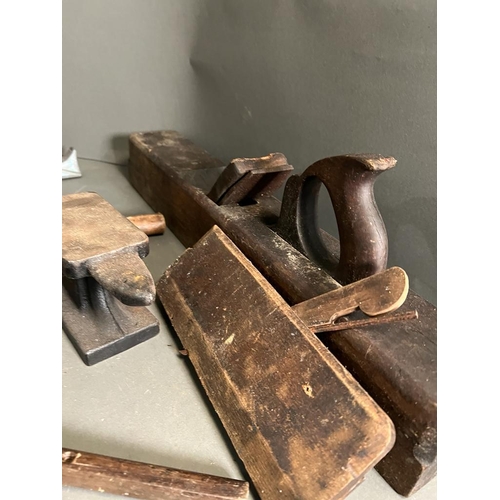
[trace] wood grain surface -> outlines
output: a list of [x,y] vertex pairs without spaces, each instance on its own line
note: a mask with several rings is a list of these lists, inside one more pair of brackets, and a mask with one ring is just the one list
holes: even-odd
[[[272,196],[261,197],[255,204],[216,205],[207,195],[225,168],[224,164],[205,150],[177,132],[172,130],[135,133],[130,136],[130,155],[129,168],[130,182],[153,210],[163,212],[169,228],[185,246],[191,246],[215,224],[221,228],[291,306],[335,289],[341,286],[332,273],[308,258],[275,232],[276,226],[282,207],[280,201]],[[417,491],[437,474],[437,308],[410,289],[400,312],[418,311],[418,319],[354,329],[322,337],[325,344],[337,358],[355,377],[391,418],[396,427],[397,436],[395,446],[377,466],[377,470],[398,493],[407,496]],[[321,230],[323,244],[333,259],[340,259],[339,241]],[[351,319],[360,319],[355,311]]]
[[397,267],[393,267],[377,274],[331,291],[295,305],[292,309],[309,327],[315,324],[333,322],[338,318],[352,313],[359,308],[362,312],[370,316],[375,316],[395,311],[403,304],[407,297],[409,286],[408,277],[403,269]]
[[184,500],[188,499],[237,500],[248,499],[249,486],[247,482],[161,466],[127,460],[70,449],[62,448],[62,481],[64,485],[120,495],[125,497],[146,500]]
[[390,449],[394,442],[394,428],[390,419],[299,318],[242,253],[219,228],[214,227],[192,249],[188,249],[165,273],[157,283],[157,293],[209,397],[262,499],[338,500],[344,498],[362,480],[364,476]]
[[159,235],[163,234],[166,228],[166,224],[164,216],[160,213],[155,213],[153,214],[139,214],[141,215],[128,216],[127,219],[131,222],[148,236]]
[[89,276],[88,265],[104,255],[130,252],[135,251],[142,259],[149,253],[149,241],[147,236],[98,194],[89,192],[62,195],[62,248],[63,272],[68,278],[76,279]]

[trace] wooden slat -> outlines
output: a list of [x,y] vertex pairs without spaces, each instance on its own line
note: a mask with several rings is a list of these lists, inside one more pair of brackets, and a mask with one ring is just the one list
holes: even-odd
[[62,485],[77,487],[102,492],[110,493],[127,497],[145,500],[185,500],[189,498],[220,500],[233,500],[248,499],[249,486],[247,482],[161,466],[127,460],[75,450],[62,448]]

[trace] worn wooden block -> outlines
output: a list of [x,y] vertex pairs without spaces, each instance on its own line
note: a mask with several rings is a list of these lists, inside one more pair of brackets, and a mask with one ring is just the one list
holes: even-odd
[[342,499],[362,480],[364,476],[390,449],[394,442],[394,428],[389,418],[308,328],[241,252],[218,227],[214,227],[192,249],[188,249],[164,274],[157,284],[157,293],[199,377],[235,448],[251,477],[262,499],[296,499],[327,500]]

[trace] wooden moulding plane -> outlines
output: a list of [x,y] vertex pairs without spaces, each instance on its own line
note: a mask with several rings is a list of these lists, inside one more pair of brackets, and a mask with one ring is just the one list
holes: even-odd
[[262,500],[292,499],[313,500],[339,500],[345,498],[362,480],[364,476],[391,448],[395,440],[393,423],[311,331],[308,327],[312,322],[322,322],[360,307],[371,315],[395,308],[406,298],[409,283],[403,270],[395,268],[290,307],[223,232],[216,226],[168,268],[157,284],[157,293],[207,393]]
[[[293,171],[283,154],[276,153],[257,159],[235,159],[227,166],[175,131],[134,133],[130,137],[129,179],[131,183],[152,209],[164,215],[168,227],[186,247],[191,247],[214,225],[218,225],[277,291],[289,305],[293,306],[353,282],[381,272],[386,268],[388,247],[385,227],[374,199],[373,186],[377,176],[395,166],[395,159],[372,155],[349,155],[326,158],[311,165],[300,175],[291,175],[286,182],[282,203],[271,195]],[[376,466],[377,470],[398,493],[408,497],[435,476],[437,471],[436,308],[411,290],[400,311],[404,313],[417,310],[419,319],[385,324],[378,324],[320,335],[321,340],[387,414],[395,425],[396,441],[393,448]],[[339,232],[339,241],[319,228],[317,220],[317,199],[322,183],[327,187],[335,213]],[[349,319],[360,319],[356,312]]]

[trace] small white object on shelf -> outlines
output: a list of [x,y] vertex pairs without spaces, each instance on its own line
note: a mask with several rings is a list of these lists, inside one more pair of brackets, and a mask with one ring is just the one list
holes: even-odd
[[68,148],[62,147],[62,179],[77,178],[82,176],[78,163],[76,150],[72,147]]

